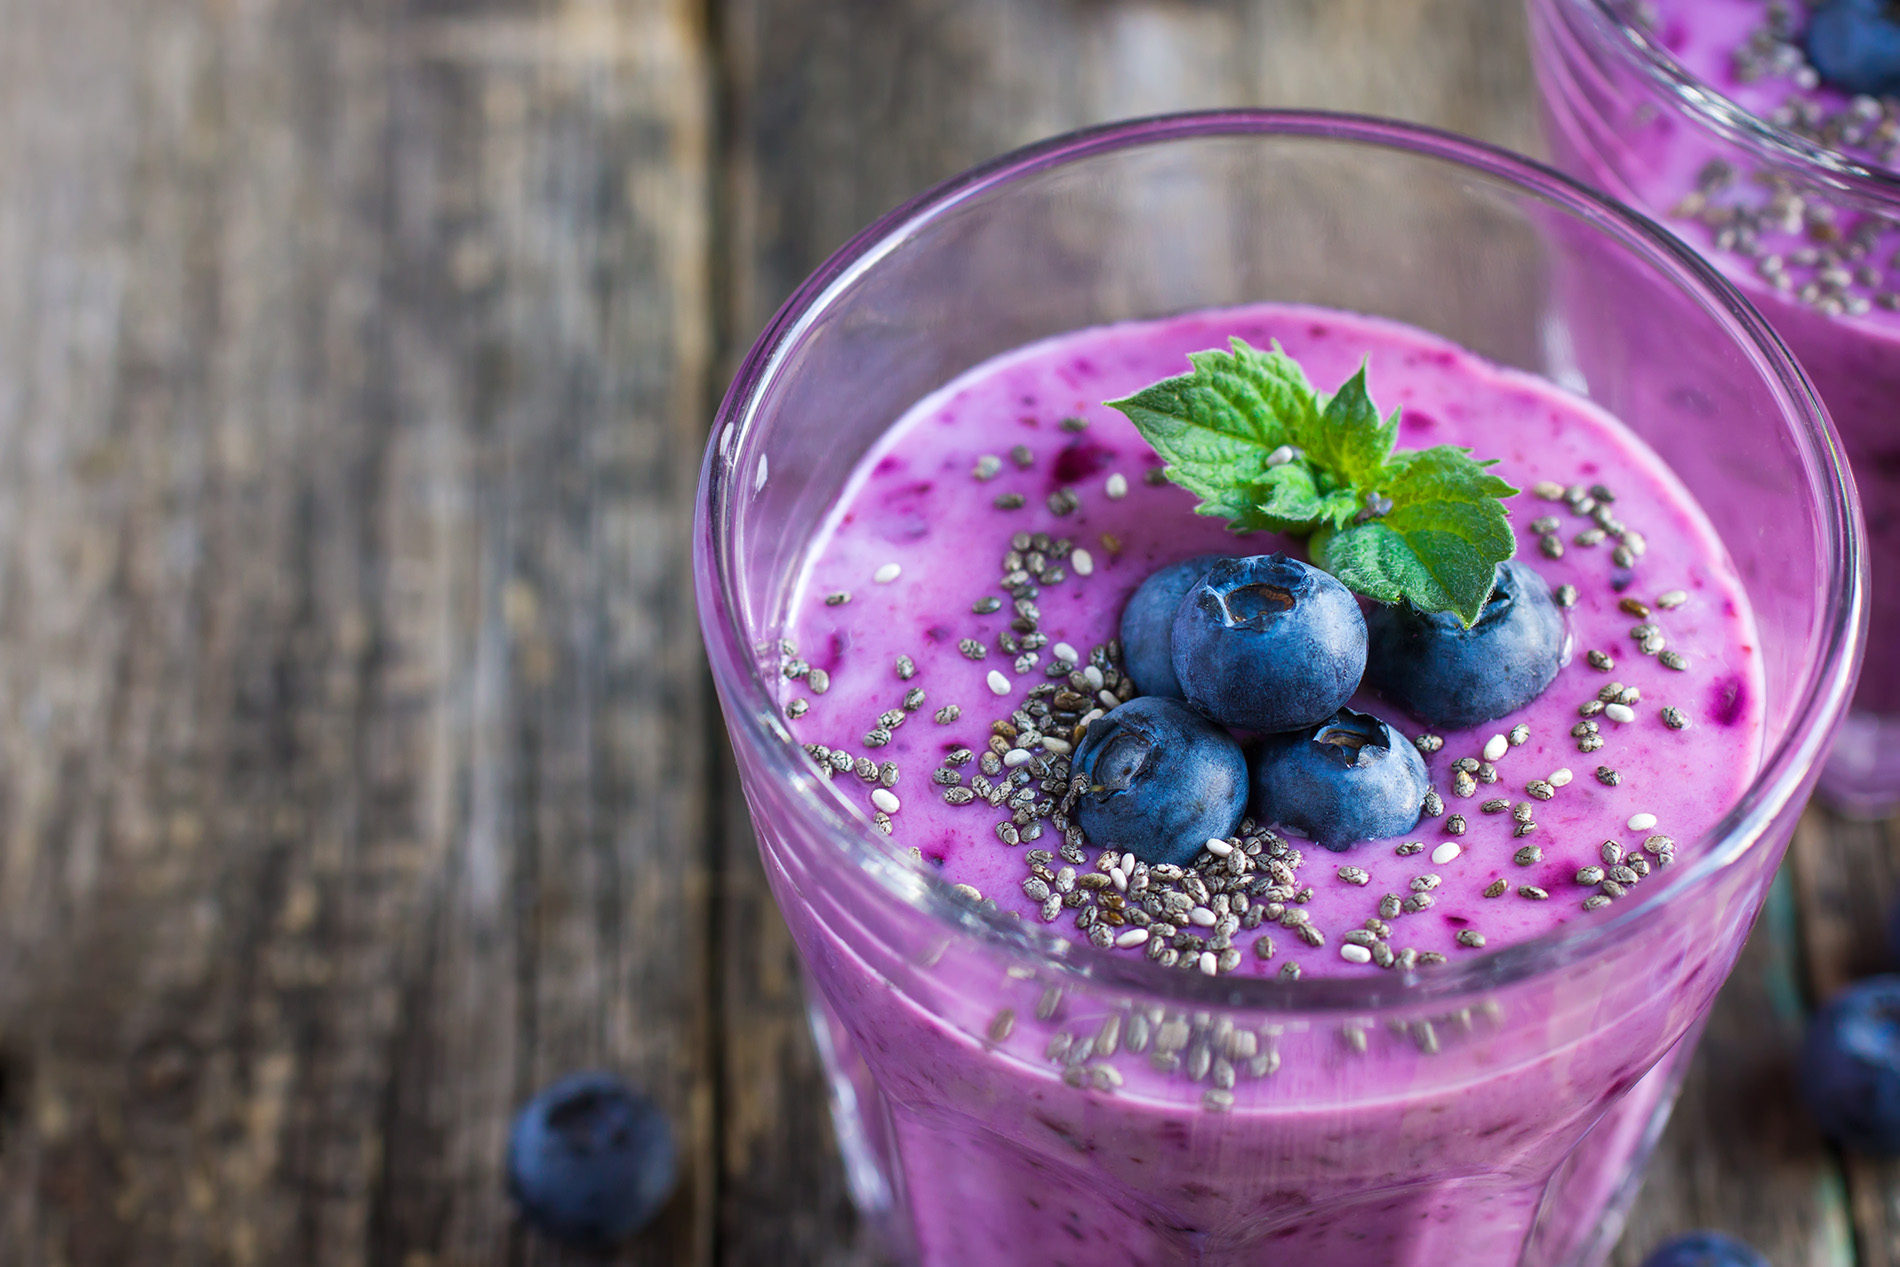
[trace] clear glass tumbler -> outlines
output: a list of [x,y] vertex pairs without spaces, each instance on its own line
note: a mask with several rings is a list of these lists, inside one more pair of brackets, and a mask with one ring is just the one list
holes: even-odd
[[[1160,118],[1080,133],[1012,154],[931,191],[854,238],[795,294],[757,341],[720,410],[703,472],[696,537],[700,618],[770,882],[803,957],[855,1189],[910,1261],[927,1264],[1324,1263],[1332,1267],[1490,1267],[1598,1263],[1606,1252],[1634,1173],[1661,1125],[1702,1017],[1737,955],[1852,689],[1861,634],[1861,548],[1852,488],[1819,401],[1778,339],[1720,275],[1656,227],[1538,166],[1474,143],[1393,123],[1313,114],[1238,112]],[[911,402],[993,354],[1079,326],[1262,300],[1313,303],[1404,320],[1589,395],[1641,432],[1702,500],[1750,589],[1767,660],[1767,756],[1758,778],[1717,829],[1605,919],[1447,966],[1364,981],[1208,978],[1111,955],[976,908],[876,830],[791,741],[775,709],[776,648],[800,554],[858,458]]]
[[1900,807],[1900,660],[1890,653],[1900,642],[1900,301],[1865,269],[1885,270],[1900,238],[1900,173],[1819,143],[1743,109],[1718,86],[1690,75],[1630,0],[1529,0],[1534,54],[1552,160],[1570,174],[1663,221],[1726,274],[1786,340],[1822,395],[1846,447],[1865,509],[1871,574],[1869,646],[1890,652],[1870,656],[1853,707],[1819,783],[1823,798],[1845,813],[1876,818]]

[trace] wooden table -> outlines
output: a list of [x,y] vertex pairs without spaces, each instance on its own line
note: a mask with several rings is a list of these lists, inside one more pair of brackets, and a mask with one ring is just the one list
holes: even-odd
[[[687,523],[702,437],[725,375],[776,302],[850,231],[926,183],[1031,138],[1109,117],[1220,104],[1306,104],[1393,114],[1537,148],[1518,0],[5,0],[0,5],[0,715],[0,1261],[53,1267],[171,1264],[416,1267],[566,1261],[513,1226],[498,1171],[508,1113],[537,1083],[575,1066],[610,1065],[649,1085],[674,1111],[685,1153],[683,1190],[625,1262],[854,1263],[877,1260],[848,1210],[787,940],[765,892],[711,702],[690,601]],[[1815,814],[1718,1014],[1617,1263],[1671,1230],[1712,1222],[1754,1238],[1778,1266],[1900,1263],[1900,1171],[1833,1155],[1792,1105],[1787,1056],[1807,998],[1880,961],[1879,911],[1896,878],[1894,827],[1847,827]]]

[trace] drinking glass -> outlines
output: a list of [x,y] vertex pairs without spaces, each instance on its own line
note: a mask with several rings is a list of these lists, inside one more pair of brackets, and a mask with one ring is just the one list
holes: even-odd
[[[1599,1263],[1667,1111],[1705,1012],[1740,950],[1852,688],[1862,630],[1862,551],[1851,484],[1820,402],[1775,334],[1721,276],[1656,226],[1547,170],[1480,144],[1395,123],[1308,113],[1222,112],[1128,122],[1048,141],[955,178],[878,221],[823,264],[761,333],[718,413],[703,472],[695,541],[700,619],[767,874],[801,954],[853,1189],[907,1260],[923,1264],[1316,1262],[1338,1267]],[[989,356],[1077,327],[1259,301],[1313,304],[1395,318],[1564,385],[1619,415],[1672,465],[1719,529],[1758,616],[1767,689],[1764,764],[1745,794],[1710,834],[1600,917],[1445,966],[1359,979],[1212,978],[1106,952],[972,904],[832,790],[781,723],[773,685],[799,561],[856,462],[910,404]]]
[[[1900,239],[1900,174],[1825,146],[1747,111],[1681,66],[1628,0],[1529,0],[1532,44],[1547,135],[1555,164],[1570,174],[1661,220],[1725,272],[1787,342],[1820,392],[1846,446],[1865,511],[1870,569],[1870,646],[1892,651],[1900,637],[1900,293],[1867,289],[1855,275],[1873,265],[1883,272]],[[1874,818],[1900,808],[1900,657],[1873,655],[1819,784],[1824,799],[1843,813]],[[1822,254],[1831,251],[1847,289],[1825,283],[1830,263]],[[1746,221],[1733,218],[1737,206],[1756,214]]]

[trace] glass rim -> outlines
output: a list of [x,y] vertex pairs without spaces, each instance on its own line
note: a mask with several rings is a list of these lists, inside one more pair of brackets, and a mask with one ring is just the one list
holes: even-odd
[[1817,143],[1746,109],[1704,79],[1688,71],[1677,58],[1644,31],[1622,20],[1615,11],[1616,0],[1541,0],[1544,4],[1585,14],[1601,46],[1608,47],[1704,126],[1770,161],[1803,169],[1808,175],[1858,197],[1891,203],[1900,199],[1900,170],[1855,158],[1845,152]]
[[[715,415],[702,467],[693,527],[698,613],[733,744],[764,758],[758,767],[793,790],[799,813],[830,837],[841,863],[882,890],[881,897],[926,915],[946,935],[963,934],[1052,975],[1195,1006],[1228,1006],[1278,1012],[1338,1012],[1440,1002],[1561,969],[1580,961],[1735,864],[1805,788],[1848,705],[1865,635],[1865,565],[1856,494],[1839,440],[1813,386],[1778,336],[1731,282],[1656,223],[1546,166],[1492,145],[1419,125],[1331,111],[1232,109],[1149,116],[1066,133],[1011,151],[936,185],[872,222],[831,255],[786,300],[749,349]],[[863,275],[927,224],[973,198],[1046,170],[1107,153],[1176,142],[1248,135],[1366,145],[1460,167],[1513,187],[1592,225],[1698,298],[1768,380],[1793,435],[1805,480],[1817,493],[1821,543],[1832,566],[1815,670],[1779,744],[1764,759],[1749,787],[1705,838],[1709,845],[1691,860],[1663,872],[1643,900],[1619,903],[1607,918],[1570,924],[1534,938],[1412,973],[1288,982],[1280,978],[1192,973],[1115,953],[1000,913],[987,916],[953,893],[953,883],[904,859],[859,807],[830,792],[785,726],[734,599],[730,535],[716,530],[726,493],[746,486],[725,457],[755,420],[760,399],[781,370],[784,355]]]

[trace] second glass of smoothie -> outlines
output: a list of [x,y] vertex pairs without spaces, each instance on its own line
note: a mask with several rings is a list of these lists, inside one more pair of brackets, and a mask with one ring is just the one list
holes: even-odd
[[[1870,569],[1870,648],[1900,646],[1900,263],[1900,100],[1855,94],[1829,83],[1808,61],[1803,42],[1816,4],[1754,0],[1530,0],[1532,42],[1552,156],[1561,168],[1660,220],[1714,263],[1772,323],[1819,389],[1847,450],[1866,516]],[[1878,651],[1869,657],[1851,713],[1820,782],[1822,796],[1843,812],[1872,818],[1900,808],[1900,660]]]
[[[803,286],[759,339],[720,411],[702,482],[697,544],[701,620],[769,879],[802,955],[854,1191],[907,1260],[926,1264],[1322,1262],[1340,1267],[1583,1267],[1602,1262],[1712,997],[1735,960],[1851,692],[1863,615],[1854,498],[1812,388],[1751,308],[1688,249],[1559,176],[1475,144],[1399,125],[1327,116],[1242,111],[1136,122],[1051,141],[956,179],[866,230]],[[1137,694],[1115,631],[1121,605],[1154,568],[1189,558],[1303,548],[1271,534],[1235,538],[1175,486],[1125,416],[1105,405],[1234,340],[1284,347],[1328,393],[1361,366],[1402,447],[1467,446],[1522,493],[1506,501],[1519,556],[1564,607],[1567,659],[1547,692],[1503,722],[1428,729],[1367,690],[1353,699],[1415,742],[1434,787],[1414,830],[1337,853],[1250,819],[1176,868],[1090,844],[1060,797],[1079,738]]]

